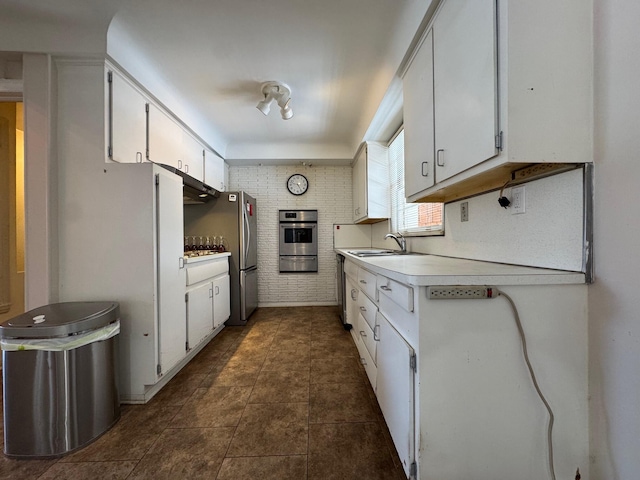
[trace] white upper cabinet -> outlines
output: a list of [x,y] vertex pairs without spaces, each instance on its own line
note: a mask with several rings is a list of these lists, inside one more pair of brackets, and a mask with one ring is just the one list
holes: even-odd
[[148,159],[156,163],[166,164],[180,169],[182,165],[179,161],[183,157],[182,150],[182,138],[183,132],[180,125],[154,104],[150,104],[149,108],[148,119],[149,142],[148,147]]
[[108,101],[109,123],[108,148],[108,156],[111,160],[122,163],[140,163],[146,160],[146,154],[147,142],[146,135],[147,117],[146,108],[148,104],[145,95],[127,79],[115,71],[108,71],[109,96]]
[[193,177],[201,181],[204,179],[204,147],[193,137],[183,129],[182,136],[181,155],[178,160],[178,168]]
[[433,57],[436,165],[436,180],[441,181],[497,155],[495,143],[497,110],[496,16],[495,0],[446,0],[433,23]]
[[204,170],[204,183],[220,191],[226,191],[225,174],[225,163],[223,159],[209,150],[205,149]]
[[[552,0],[529,2],[509,0],[444,0],[436,12],[403,76],[405,147],[406,196],[408,201],[445,202],[499,188],[514,177],[526,179],[526,167],[540,163],[534,174],[554,171],[567,165],[593,161],[592,133],[593,107],[592,13],[588,1],[567,0],[559,10]],[[429,179],[431,158],[435,163],[435,176]]]
[[389,218],[389,167],[387,146],[372,142],[365,142],[358,151],[353,166],[353,207],[355,223],[374,223]]
[[404,153],[405,169],[404,173],[405,189],[405,196],[409,197],[433,185],[435,176],[434,111],[433,86],[433,34],[430,30],[422,45],[413,59],[403,78],[403,105],[405,149]]

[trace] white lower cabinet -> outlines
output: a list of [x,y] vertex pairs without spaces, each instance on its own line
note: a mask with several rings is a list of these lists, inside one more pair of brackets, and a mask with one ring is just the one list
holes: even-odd
[[230,275],[224,275],[212,281],[213,293],[213,328],[215,329],[228,319],[229,319],[231,311],[230,308]]
[[187,331],[186,346],[187,350],[193,349],[208,337],[212,332],[220,327],[230,316],[230,294],[229,257],[227,255],[220,257],[215,256],[207,257],[197,257],[194,264],[194,259],[187,259],[187,291],[185,297],[187,317]]
[[[415,372],[416,358],[414,349],[393,325],[397,324],[400,331],[407,332],[413,339],[410,323],[417,323],[417,318],[413,311],[414,293],[413,288],[376,274],[345,260],[347,307],[347,314],[353,321],[352,335],[367,376],[375,392],[381,409],[408,478],[416,478],[415,395]],[[381,311],[390,312],[388,319]]]
[[378,401],[406,474],[409,478],[415,458],[415,355],[415,351],[393,327],[382,314],[378,312],[377,319],[378,337],[377,348],[377,368],[376,391]]
[[[346,259],[345,266],[350,285],[358,294],[349,302],[357,308],[354,339],[407,478],[413,480],[521,478],[531,480],[548,477],[547,448],[545,431],[548,416],[535,391],[525,367],[517,326],[506,298],[454,300],[433,299],[428,296],[428,286],[403,283],[377,272],[375,301],[364,292],[372,284],[361,262]],[[586,324],[587,286],[582,284],[503,285],[495,287],[513,298],[527,338],[531,360],[545,395],[554,410],[554,463],[558,478],[573,478],[578,466],[585,479],[589,471],[588,416],[588,338]],[[372,325],[368,316],[375,309],[375,321]]]
[[187,349],[192,348],[200,343],[214,328],[213,315],[213,286],[212,282],[205,282],[205,283],[187,292],[187,340],[188,338]]

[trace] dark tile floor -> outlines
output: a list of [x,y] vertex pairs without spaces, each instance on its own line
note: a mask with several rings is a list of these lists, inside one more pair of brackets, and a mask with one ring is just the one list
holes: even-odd
[[109,431],[90,445],[61,459],[12,461],[0,454],[0,479],[121,479],[314,480],[400,480],[405,478],[373,391],[358,360],[357,352],[349,333],[343,330],[332,307],[306,307],[302,308],[260,308],[252,317],[247,327],[227,327],[147,405],[124,406],[121,420]]

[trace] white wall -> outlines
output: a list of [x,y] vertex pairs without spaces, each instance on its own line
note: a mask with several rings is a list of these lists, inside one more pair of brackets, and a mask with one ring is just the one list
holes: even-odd
[[640,191],[637,182],[640,177],[640,139],[639,130],[640,92],[637,87],[640,76],[640,38],[637,25],[640,14],[640,3],[635,0],[595,0],[595,153],[595,269],[596,279],[589,292],[590,326],[590,366],[592,479],[622,480],[636,478],[640,475],[640,335],[640,296],[637,289],[640,284],[639,215],[633,208],[640,203]]
[[[522,265],[578,271],[582,271],[583,257],[583,175],[582,168],[525,184],[526,213],[513,215],[512,210],[500,207],[497,200],[500,192],[495,191],[464,200],[468,203],[469,221],[460,222],[460,202],[453,202],[445,205],[445,236],[408,238],[407,248],[412,251],[441,255]],[[393,240],[382,240],[388,228],[387,222],[374,225],[372,241],[375,247],[398,248]],[[506,188],[503,195],[511,197],[511,188]]]
[[[258,218],[258,264],[259,304],[263,306],[275,304],[289,305],[310,304],[336,304],[335,256],[333,249],[333,223],[351,223],[352,199],[352,176],[350,167],[334,166],[323,167],[285,166],[255,166],[237,167],[231,166],[229,170],[230,190],[243,190],[257,198]],[[290,273],[280,274],[278,270],[278,209],[317,209],[319,218],[318,225],[319,237],[319,273],[294,274]],[[301,196],[295,196],[289,193],[286,187],[286,181],[293,173],[301,173],[306,176],[310,184],[308,192]]]

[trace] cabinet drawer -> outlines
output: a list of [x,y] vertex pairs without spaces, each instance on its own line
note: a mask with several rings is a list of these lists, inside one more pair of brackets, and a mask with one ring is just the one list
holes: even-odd
[[362,268],[359,268],[358,273],[358,287],[367,294],[369,298],[375,301],[376,297],[376,275]]
[[225,259],[208,262],[187,267],[186,272],[186,282],[187,286],[192,285],[204,280],[223,274],[228,274],[229,270],[229,263],[227,257],[223,258]]
[[344,266],[345,275],[353,279],[353,281],[357,283],[358,277],[358,269],[359,267],[355,264],[351,262],[347,261],[345,261]]
[[359,349],[360,357],[360,361],[363,365],[365,369],[368,378],[375,392],[376,386],[377,368],[372,358],[367,349],[364,347]]
[[358,334],[362,342],[365,346],[369,353],[374,363],[376,363],[376,343],[374,335],[374,329],[371,328],[365,319],[361,316],[359,320],[358,330]]
[[375,316],[377,312],[377,307],[365,294],[364,296],[361,291],[358,297],[358,305],[360,314],[362,315],[372,330],[375,326]]
[[[380,291],[378,310],[380,315],[384,315],[388,321],[401,335],[407,342],[414,347],[418,345],[418,334],[419,320],[418,315],[414,312],[408,312]],[[377,322],[378,326],[381,322],[378,318]]]
[[414,310],[413,298],[414,300],[413,292],[413,288],[405,285],[383,276],[378,275],[377,282],[379,293],[387,296],[406,311],[411,312]]

